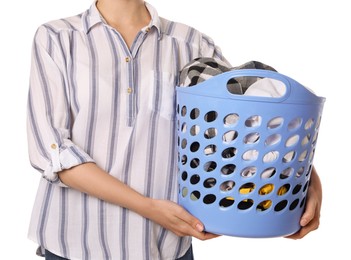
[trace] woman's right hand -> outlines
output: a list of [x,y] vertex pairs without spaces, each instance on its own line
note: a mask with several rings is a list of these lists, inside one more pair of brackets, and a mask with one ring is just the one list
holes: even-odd
[[162,200],[150,199],[150,209],[144,216],[179,236],[192,236],[198,239],[203,240],[207,240],[213,238],[220,236],[215,234],[205,232],[203,224],[195,217],[193,216],[182,207],[174,202],[166,200]]
[[60,180],[66,185],[100,199],[131,210],[142,216],[151,220],[179,236],[192,236],[202,240],[210,239],[219,236],[211,233],[204,232],[203,224],[196,218],[189,213],[181,206],[171,201],[165,200],[158,200],[149,198],[144,196],[109,174],[93,163],[85,163],[59,173]]

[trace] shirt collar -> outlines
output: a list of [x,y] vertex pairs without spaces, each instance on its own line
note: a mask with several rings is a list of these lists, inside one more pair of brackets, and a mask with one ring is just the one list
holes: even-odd
[[[97,0],[94,1],[94,2],[87,11],[83,13],[82,18],[83,27],[86,34],[88,34],[92,28],[93,27],[97,24],[101,23],[105,23],[104,19],[103,18],[100,14],[96,6],[96,4]],[[146,2],[145,1],[145,5],[149,12],[151,17],[151,21],[150,21],[149,25],[141,30],[146,31],[153,27],[155,27],[157,30],[159,37],[160,40],[161,36],[161,21],[155,8],[150,4]]]
[[156,28],[160,39],[162,35],[161,32],[161,21],[160,17],[159,17],[156,9],[150,4],[146,2],[145,1],[145,5],[149,12],[151,17],[151,19],[150,24],[146,27],[150,28],[154,27]]
[[95,26],[96,24],[104,22],[96,6],[96,4],[97,0],[95,0],[93,4],[91,5],[89,9],[82,14],[82,22],[84,30],[85,33],[88,34],[90,32],[91,28]]

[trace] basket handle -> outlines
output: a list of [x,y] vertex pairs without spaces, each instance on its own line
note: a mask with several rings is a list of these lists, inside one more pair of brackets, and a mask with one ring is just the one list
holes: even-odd
[[[242,100],[259,101],[279,103],[283,102],[302,103],[320,103],[324,101],[324,98],[318,97],[308,89],[296,81],[289,77],[280,73],[274,71],[257,69],[242,69],[238,70],[233,70],[222,73],[196,85],[191,87],[177,87],[177,91],[186,92],[191,94],[216,97],[219,98],[234,98],[237,100]],[[283,96],[279,97],[271,97],[249,96],[230,93],[227,88],[227,84],[230,79],[241,77],[246,77],[248,76],[269,78],[281,81],[286,86],[286,90]]]

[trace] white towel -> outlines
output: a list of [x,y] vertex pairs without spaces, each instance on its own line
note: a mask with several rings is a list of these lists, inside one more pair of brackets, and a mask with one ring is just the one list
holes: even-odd
[[286,87],[284,83],[278,80],[269,78],[264,78],[262,79],[257,81],[250,86],[248,88],[243,95],[252,96],[273,97],[278,98],[276,97],[280,97],[284,95],[286,91]]

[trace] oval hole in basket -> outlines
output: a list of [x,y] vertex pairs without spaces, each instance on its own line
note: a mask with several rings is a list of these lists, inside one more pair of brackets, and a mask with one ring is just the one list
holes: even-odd
[[259,154],[258,150],[252,149],[253,150],[249,150],[243,153],[242,158],[245,161],[253,161],[257,160]]
[[235,182],[230,180],[231,181],[226,181],[221,184],[220,186],[220,190],[224,192],[228,192],[228,191],[232,190],[235,185]]
[[187,126],[185,122],[184,122],[181,127],[181,132],[184,133],[187,131]]
[[217,197],[213,194],[209,194],[207,195],[203,198],[203,202],[206,204],[211,204],[215,202],[216,198]]
[[314,123],[314,119],[311,118],[307,120],[304,127],[305,129],[306,130],[312,129],[310,128],[312,127]]
[[188,174],[185,170],[183,173],[182,171],[181,177],[183,181],[187,181],[186,180],[188,176]]
[[222,139],[224,143],[229,143],[233,141],[237,138],[238,134],[237,131],[233,130],[230,130],[223,134]]
[[286,179],[288,178],[293,174],[294,170],[292,167],[289,167],[285,169],[281,172],[280,177],[280,179]]
[[211,188],[215,186],[217,181],[216,180],[215,178],[211,177],[207,179],[206,179],[203,184],[204,187],[207,188]]
[[181,159],[182,166],[183,164],[184,166],[187,162],[187,156],[185,155],[183,155]]
[[186,197],[188,193],[188,188],[187,187],[183,187],[182,192],[182,197]]
[[181,148],[184,149],[185,149],[187,145],[187,141],[184,137],[184,139],[182,139],[181,144]]
[[302,162],[307,158],[308,152],[307,150],[304,150],[300,155],[298,159],[299,162]]
[[303,174],[305,169],[304,166],[301,166],[297,171],[295,176],[297,177],[295,178],[300,178]]
[[215,153],[216,153],[217,149],[216,145],[212,144],[208,145],[204,148],[204,154],[207,155],[211,155]]
[[302,139],[301,144],[302,146],[306,145],[310,142],[311,138],[311,136],[312,135],[308,134]]
[[279,152],[277,151],[270,151],[266,153],[263,157],[263,162],[265,163],[269,163],[274,161],[277,160],[278,156],[279,158]]
[[305,192],[307,189],[309,185],[309,181],[307,181],[304,186],[303,188],[303,192]]
[[299,199],[296,199],[290,204],[289,209],[290,210],[292,211],[293,210],[297,207],[299,203]]
[[283,185],[278,189],[277,194],[279,196],[281,196],[285,194],[289,191],[290,187],[290,185],[291,184],[287,183]]
[[286,147],[290,147],[295,145],[295,143],[296,145],[299,139],[299,135],[296,134],[292,136],[287,139],[285,145]]
[[222,151],[222,158],[225,159],[229,159],[235,156],[236,152],[236,148],[232,147],[229,147]]
[[194,142],[190,145],[190,150],[191,152],[195,152],[198,151],[199,147],[200,149],[200,143],[196,141]]
[[200,110],[197,108],[193,108],[195,109],[192,109],[190,113],[190,117],[192,120],[196,119],[199,115],[200,114]]
[[193,168],[197,168],[199,166],[200,162],[201,161],[197,158],[195,158],[191,160],[190,163],[190,167]]
[[283,122],[284,122],[284,118],[282,117],[274,117],[276,118],[272,118],[267,124],[267,128],[270,129],[275,129],[282,126]]
[[268,179],[274,176],[276,172],[276,169],[274,167],[270,167],[266,169],[261,173],[261,178],[264,179]]
[[297,130],[299,127],[300,129],[300,127],[302,123],[302,118],[298,117],[297,117],[293,119],[289,122],[288,126],[288,130],[292,131],[293,130]]
[[209,128],[204,132],[204,136],[206,139],[210,139],[214,138],[217,134],[217,129],[213,127],[210,128]]
[[274,208],[274,210],[278,212],[282,210],[287,206],[288,202],[287,200],[283,200],[279,202],[279,204],[278,202]]
[[197,174],[193,174],[195,175],[192,175],[190,179],[190,183],[194,185],[198,183],[200,180],[200,176]]
[[228,126],[232,126],[236,125],[239,119],[239,115],[235,113],[230,113],[232,114],[229,114],[225,116],[223,122],[224,120],[224,125]]
[[201,196],[200,192],[195,190],[196,191],[193,191],[190,195],[190,199],[194,201],[197,201],[200,197]]
[[203,169],[205,170],[203,171],[210,172],[216,169],[217,165],[218,164],[214,161],[210,161],[205,163]]
[[258,127],[260,126],[262,121],[262,117],[258,115],[255,115],[251,116],[245,120],[245,126],[247,127],[251,127],[253,128]]
[[294,195],[300,192],[300,191],[302,187],[302,185],[301,184],[297,184],[293,189],[292,194]]
[[250,182],[251,183],[246,183],[242,185],[239,189],[239,193],[242,194],[248,194],[250,193],[255,189],[256,185],[254,183]]
[[261,202],[257,205],[256,210],[262,212],[260,211],[264,211],[270,208],[272,204],[272,201],[270,200],[265,200]]
[[246,144],[254,144],[258,142],[260,138],[260,134],[257,132],[253,132],[248,134],[244,137],[243,142]]
[[265,145],[268,146],[274,145],[279,143],[281,140],[281,135],[279,134],[273,134],[269,136],[268,136],[265,141]]
[[244,168],[241,173],[241,176],[244,177],[249,178],[247,177],[252,177],[256,174],[257,170],[257,168],[253,166],[249,166],[249,167]]
[[228,165],[224,165],[221,169],[221,173],[224,175],[229,175],[233,173],[235,171],[236,167],[234,164],[226,164]]
[[288,163],[292,161],[295,157],[296,153],[295,151],[291,151],[287,153],[283,156],[283,157],[282,159],[283,163]]
[[220,207],[226,208],[231,206],[233,205],[235,201],[233,197],[227,196],[229,197],[224,197],[226,198],[221,199],[219,203]]
[[184,116],[186,115],[187,111],[187,107],[185,106],[184,105],[181,109],[181,116],[185,117]]
[[237,207],[238,207],[239,210],[245,210],[251,208],[254,203],[255,202],[251,199],[246,199],[244,200],[243,200],[239,202]]
[[205,114],[204,119],[206,122],[211,122],[215,121],[218,115],[219,114],[215,111],[209,111],[209,112]]
[[190,133],[192,136],[196,136],[200,131],[200,127],[197,125],[193,125],[190,129]]
[[261,195],[267,195],[273,191],[274,189],[274,184],[269,183],[267,184],[266,184],[260,188],[258,192],[260,196]]
[[301,202],[300,204],[300,208],[303,208],[305,204],[306,198],[304,197]]

